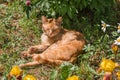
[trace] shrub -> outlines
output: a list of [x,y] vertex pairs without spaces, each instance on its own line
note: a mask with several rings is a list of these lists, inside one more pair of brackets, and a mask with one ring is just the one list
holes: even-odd
[[37,11],[36,16],[36,17],[40,17],[41,15],[45,15],[49,17],[56,17],[60,16],[64,17],[64,21],[63,21],[65,26],[67,26],[67,28],[73,28],[75,27],[71,27],[75,25],[76,27],[80,26],[78,24],[85,20],[88,22],[90,22],[92,24],[101,20],[102,19],[108,19],[110,20],[113,15],[111,14],[114,12],[113,9],[115,1],[116,0],[106,0],[108,1],[102,0],[75,0],[77,1],[72,0],[68,1],[69,0],[64,1],[60,0],[37,0],[31,1],[31,6],[29,6],[25,5],[25,2],[26,0],[23,1],[24,5],[24,11],[25,10],[27,14],[29,14],[28,12],[31,8],[36,10]]

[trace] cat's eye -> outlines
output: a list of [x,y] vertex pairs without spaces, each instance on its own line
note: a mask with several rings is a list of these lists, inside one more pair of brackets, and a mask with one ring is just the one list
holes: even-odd
[[45,33],[45,29],[43,28],[42,29]]
[[50,29],[45,28],[47,29],[43,28],[43,31],[48,31]]

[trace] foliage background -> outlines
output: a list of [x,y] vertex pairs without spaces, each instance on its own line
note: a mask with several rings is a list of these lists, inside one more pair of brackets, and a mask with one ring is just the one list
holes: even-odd
[[[44,15],[48,17],[52,17],[56,18],[60,16],[64,17],[63,18],[63,24],[62,24],[64,28],[75,30],[82,32],[85,36],[87,41],[87,43],[84,48],[85,52],[85,54],[78,56],[78,60],[76,64],[72,65],[73,64],[66,63],[60,66],[61,67],[56,67],[45,65],[41,65],[40,67],[36,67],[31,69],[25,69],[25,74],[29,73],[35,75],[37,78],[45,80],[64,80],[69,76],[73,75],[78,75],[82,79],[90,80],[97,79],[102,79],[101,75],[97,74],[96,71],[102,58],[104,57],[111,58],[115,56],[113,55],[110,46],[119,35],[116,31],[117,29],[117,25],[120,21],[120,6],[119,8],[120,2],[116,0],[64,0],[66,1],[60,0],[31,0],[31,4],[29,6],[25,4],[26,0],[3,0],[1,1],[0,2],[0,75],[2,80],[6,80],[6,76],[8,75],[10,70],[13,65],[17,65],[31,60],[29,59],[21,59],[20,54],[20,52],[26,49],[30,46],[32,45],[39,44],[40,42],[40,36],[42,32],[40,27],[41,21],[41,16]],[[108,30],[104,33],[102,32],[101,27],[101,20],[102,20],[111,25],[111,27],[106,29]],[[119,59],[119,55],[118,53],[118,57]]]

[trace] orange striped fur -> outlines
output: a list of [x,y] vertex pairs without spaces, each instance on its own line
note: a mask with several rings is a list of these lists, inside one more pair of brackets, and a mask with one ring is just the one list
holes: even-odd
[[82,50],[85,44],[85,40],[83,35],[80,32],[69,30],[62,28],[61,24],[62,22],[62,17],[60,17],[57,19],[52,18],[48,19],[44,16],[42,16],[42,26],[43,34],[41,36],[41,44],[39,45],[32,46],[26,51],[24,51],[22,52],[22,56],[27,57],[32,57],[33,61],[34,62],[29,62],[25,64],[20,64],[19,66],[23,68],[23,67],[39,65],[40,64],[52,64],[59,65],[64,62],[66,61],[72,63],[74,62],[79,54],[82,53]]

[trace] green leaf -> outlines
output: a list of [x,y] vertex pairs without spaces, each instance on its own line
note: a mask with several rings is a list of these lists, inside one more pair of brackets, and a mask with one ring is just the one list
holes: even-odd
[[29,12],[31,11],[31,7],[30,6],[26,6],[26,14],[28,19],[30,18],[29,14],[30,16]]
[[67,11],[67,6],[65,5],[64,4],[61,10],[61,15],[65,15]]
[[68,12],[67,13],[70,18],[74,17],[71,15],[73,15],[72,12],[73,14],[72,9],[69,5],[68,10]]
[[51,73],[51,75],[50,80],[55,80],[57,78],[57,74],[58,74],[57,70],[53,70]]
[[115,31],[113,31],[112,34],[112,36],[117,37],[118,35],[119,34]]
[[68,76],[72,75],[72,73],[78,69],[78,67],[74,65],[70,64],[72,63],[64,62],[60,67],[61,72],[60,70],[61,73],[59,74],[60,76],[60,80],[65,80]]

